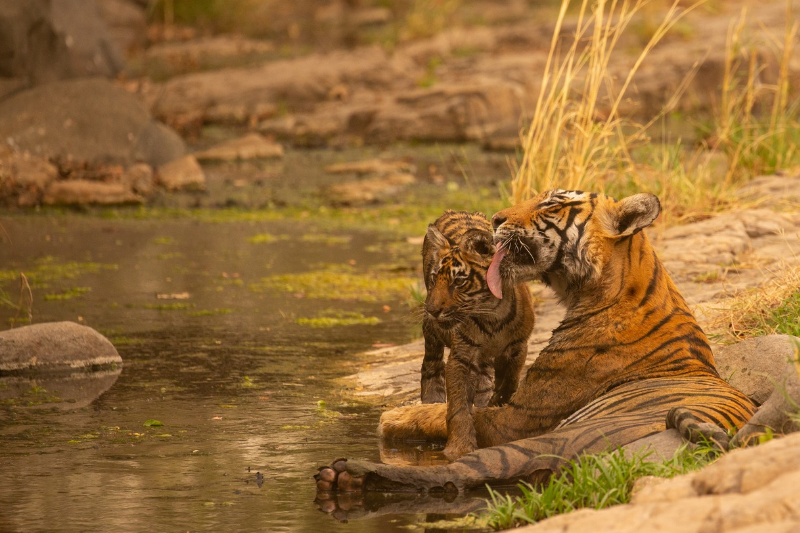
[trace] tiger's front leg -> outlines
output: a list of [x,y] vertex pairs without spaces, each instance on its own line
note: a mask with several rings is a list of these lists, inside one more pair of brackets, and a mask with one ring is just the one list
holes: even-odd
[[500,356],[496,357],[494,361],[495,384],[494,393],[488,405],[491,406],[501,406],[507,404],[511,397],[516,391],[518,387],[521,375],[527,356],[527,338],[516,343],[509,345]]
[[436,403],[442,403],[446,402],[444,350],[445,344],[441,330],[430,320],[426,318],[423,322],[423,333],[425,341],[425,351],[421,369],[421,400],[423,404]]
[[471,385],[472,375],[479,370],[475,367],[478,356],[474,348],[457,347],[453,345],[446,367],[447,412],[446,416],[447,430],[447,444],[443,452],[449,460],[454,460],[477,449],[477,443],[473,418],[473,403],[475,396],[475,390]]

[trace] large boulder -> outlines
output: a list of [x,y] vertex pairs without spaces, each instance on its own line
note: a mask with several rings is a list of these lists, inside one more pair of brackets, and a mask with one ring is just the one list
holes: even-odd
[[[0,83],[0,99],[13,88],[49,82],[66,78],[98,75],[112,77],[119,73],[125,65],[116,44],[110,37],[105,22],[101,19],[97,4],[93,1],[81,0],[0,0],[0,79],[5,78],[7,83]],[[7,80],[19,80],[21,84],[9,85]]]
[[60,81],[39,86],[14,95],[0,102],[0,138],[18,150],[39,156],[68,158],[96,163],[111,163],[129,165],[139,161],[154,166],[159,166],[182,156],[186,150],[184,143],[175,132],[155,120],[134,96],[104,79],[92,78]]

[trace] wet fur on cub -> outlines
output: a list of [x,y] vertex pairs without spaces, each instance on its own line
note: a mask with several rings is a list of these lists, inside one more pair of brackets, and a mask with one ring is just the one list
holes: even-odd
[[[500,406],[506,404],[517,388],[527,353],[527,341],[534,324],[533,308],[529,292],[524,283],[512,286],[502,299],[496,298],[489,290],[486,279],[487,271],[495,251],[491,225],[482,213],[447,211],[429,227],[423,243],[423,271],[427,293],[424,309],[423,332],[425,339],[425,355],[421,370],[421,398],[423,403],[439,403],[447,401],[447,446],[444,452],[451,460],[474,450],[477,446],[472,407]],[[446,367],[443,360],[445,346],[451,348]]]

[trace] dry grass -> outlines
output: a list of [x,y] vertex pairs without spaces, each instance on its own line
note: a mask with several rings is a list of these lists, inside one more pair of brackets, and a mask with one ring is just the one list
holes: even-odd
[[712,338],[719,342],[734,342],[742,339],[778,333],[800,335],[800,266],[790,266],[786,265],[771,272],[771,280],[763,286],[743,290],[722,301],[713,304],[704,310],[709,319],[706,328]]
[[624,81],[617,87],[609,68],[609,63],[624,32],[646,1],[582,1],[577,20],[577,27],[568,46],[563,49],[560,37],[570,1],[564,0],[561,5],[543,75],[541,89],[530,123],[523,137],[524,156],[512,184],[512,194],[515,204],[538,192],[556,187],[571,189],[604,189],[609,179],[634,172],[636,165],[631,154],[633,149],[644,144],[647,139],[645,132],[648,125],[636,124],[621,117],[619,108],[636,73],[650,52],[679,19],[694,8],[697,3],[682,11],[678,9],[678,1],[674,2],[638,56]]
[[[791,3],[787,2],[787,23],[783,38],[763,34],[759,40],[748,36],[745,27],[746,11],[728,33],[724,81],[713,119],[705,132],[707,142],[689,150],[679,141],[671,145],[652,143],[646,132],[679,103],[693,73],[687,77],[660,114],[643,125],[620,115],[620,104],[627,98],[631,82],[653,48],[689,12],[707,2],[699,1],[679,10],[677,1],[671,5],[641,50],[625,79],[616,83],[609,68],[611,57],[623,53],[614,51],[642,8],[649,3],[645,0],[583,0],[577,19],[577,29],[566,43],[561,35],[569,0],[562,1],[536,106],[522,140],[524,153],[511,184],[512,202],[519,203],[543,190],[555,188],[594,190],[618,196],[644,191],[652,192],[661,198],[667,224],[726,209],[734,203],[731,193],[734,185],[759,174],[800,163],[797,147],[800,142],[797,100],[791,96],[789,64],[798,27],[791,13]],[[764,54],[772,55],[779,66],[774,81],[766,82]]]

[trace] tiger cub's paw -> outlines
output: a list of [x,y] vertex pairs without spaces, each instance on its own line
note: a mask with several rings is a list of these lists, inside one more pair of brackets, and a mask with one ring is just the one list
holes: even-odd
[[364,476],[354,476],[347,471],[347,460],[344,458],[340,458],[333,461],[330,466],[320,468],[318,473],[314,475],[318,492],[329,492],[333,491],[352,492],[362,492]]
[[467,439],[450,439],[443,451],[444,455],[452,462],[467,454],[477,450],[477,445],[474,439],[471,440]]

